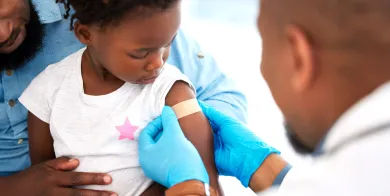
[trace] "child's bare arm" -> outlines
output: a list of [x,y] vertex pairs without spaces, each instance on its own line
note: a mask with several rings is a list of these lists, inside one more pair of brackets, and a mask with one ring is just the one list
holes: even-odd
[[41,163],[55,158],[55,154],[53,144],[53,139],[51,135],[49,125],[38,118],[33,114],[29,112],[28,117],[28,132],[29,138],[30,156],[32,164],[33,165]]
[[[218,173],[216,169],[214,158],[214,154],[213,133],[210,125],[208,120],[202,112],[198,112],[185,117],[184,117],[179,120],[179,123],[185,135],[190,142],[195,146],[199,153],[205,165],[210,178],[210,185],[219,191],[218,177]],[[173,106],[179,103],[190,99],[195,98],[195,94],[188,84],[180,81],[175,83],[171,89],[166,97],[166,104],[169,106]]]

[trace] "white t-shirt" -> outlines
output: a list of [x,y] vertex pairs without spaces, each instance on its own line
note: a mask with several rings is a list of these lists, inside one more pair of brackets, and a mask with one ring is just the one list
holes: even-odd
[[19,99],[26,108],[37,117],[50,125],[50,131],[54,141],[54,149],[57,157],[65,156],[80,159],[80,165],[76,171],[109,173],[113,179],[113,183],[108,186],[88,186],[83,188],[114,191],[121,196],[139,195],[151,185],[152,181],[145,177],[138,161],[137,139],[141,130],[151,121],[160,115],[165,104],[165,98],[170,89],[176,81],[181,80],[190,84],[189,80],[174,66],[167,64],[163,67],[161,73],[154,83],[145,85],[126,83],[121,87],[110,94],[99,96],[85,95],[83,88],[83,82],[81,72],[81,63],[82,55],[85,49],[82,49],[57,63],[49,66],[39,75],[34,79]]

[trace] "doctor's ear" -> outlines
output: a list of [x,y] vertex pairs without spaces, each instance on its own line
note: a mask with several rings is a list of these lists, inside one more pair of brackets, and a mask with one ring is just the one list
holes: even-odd
[[85,45],[89,45],[91,42],[92,35],[91,34],[91,27],[90,27],[86,25],[81,24],[80,22],[76,21],[74,24],[74,32],[79,41]]
[[291,51],[293,62],[291,65],[293,71],[291,79],[291,86],[295,92],[302,92],[308,89],[312,84],[314,80],[315,72],[314,54],[313,47],[308,36],[303,29],[298,26],[294,25],[288,25],[285,32],[289,46]]

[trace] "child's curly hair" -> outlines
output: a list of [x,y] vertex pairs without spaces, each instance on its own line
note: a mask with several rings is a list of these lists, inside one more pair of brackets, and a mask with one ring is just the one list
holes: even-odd
[[[163,11],[169,8],[173,5],[180,0],[55,0],[59,3],[63,3],[65,7],[66,11],[65,18],[71,17],[70,28],[73,31],[73,25],[75,20],[79,21],[82,24],[97,24],[103,27],[108,24],[117,24],[121,20],[124,15],[130,11],[135,11],[138,9],[147,8],[151,8]],[[74,10],[74,13],[71,14],[71,6]],[[143,13],[139,12],[138,14],[142,15]]]

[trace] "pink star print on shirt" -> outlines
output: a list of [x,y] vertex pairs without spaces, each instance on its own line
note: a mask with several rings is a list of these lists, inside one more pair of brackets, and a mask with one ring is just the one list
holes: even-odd
[[138,128],[138,126],[133,126],[130,122],[128,118],[126,118],[124,124],[121,126],[116,126],[116,128],[120,133],[119,141],[120,140],[126,139],[126,138],[130,140],[134,140],[134,133]]

